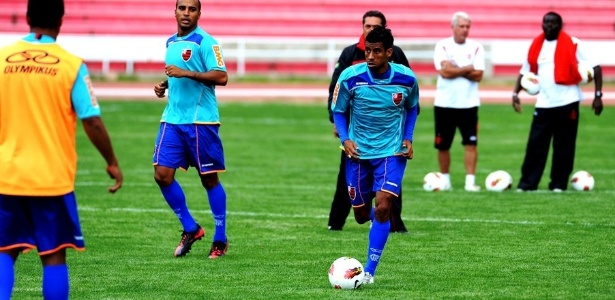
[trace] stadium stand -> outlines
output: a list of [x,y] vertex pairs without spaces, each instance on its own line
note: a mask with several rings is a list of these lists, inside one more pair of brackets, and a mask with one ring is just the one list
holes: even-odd
[[[555,10],[564,17],[566,31],[584,40],[607,41],[615,40],[614,22],[615,18],[615,1],[607,0],[518,0],[514,1],[486,0],[475,1],[469,0],[391,0],[375,4],[367,0],[354,0],[350,6],[346,0],[266,0],[262,1],[242,0],[225,1],[203,1],[203,14],[200,24],[215,37],[247,37],[357,38],[360,33],[360,17],[366,10],[377,9],[384,12],[397,39],[434,39],[450,36],[450,18],[453,12],[461,9],[469,13],[473,19],[471,37],[480,40],[528,40],[539,33],[541,17],[548,11]],[[124,35],[135,36],[154,35],[169,36],[175,29],[172,0],[66,0],[66,14],[62,28],[63,34],[82,34],[90,36],[109,35]],[[28,30],[25,18],[25,5],[23,0],[3,0],[0,4],[0,32],[24,32]],[[270,63],[256,67],[261,69],[285,71],[290,65],[274,66]],[[317,67],[304,63],[299,67],[311,72],[321,72],[328,69],[322,66]],[[134,71],[147,70],[151,67],[136,62]],[[508,67],[495,66],[493,70],[507,72]]]
[[[615,1],[607,0],[545,0],[541,1],[529,0],[504,1],[498,0],[465,1],[453,0],[392,0],[376,4],[372,1],[364,0],[353,1],[352,5],[340,0],[267,0],[263,1],[241,0],[203,2],[203,12],[202,25],[212,34],[218,36],[228,36],[353,37],[358,33],[357,27],[361,14],[370,9],[378,9],[385,13],[397,38],[430,38],[450,35],[449,20],[453,11],[463,9],[473,17],[472,37],[482,39],[527,39],[540,30],[540,20],[546,11],[555,10],[563,16],[567,32],[587,40],[615,39],[614,23]],[[173,17],[173,1],[163,0],[66,0],[66,15],[63,28],[63,33],[96,34],[167,34],[176,26]],[[21,32],[27,29],[24,16],[25,6],[22,0],[4,0],[0,5],[0,32]]]

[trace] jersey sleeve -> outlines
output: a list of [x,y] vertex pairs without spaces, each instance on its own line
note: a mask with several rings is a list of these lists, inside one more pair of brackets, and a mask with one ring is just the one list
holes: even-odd
[[210,71],[214,70],[226,72],[227,71],[226,66],[224,60],[222,47],[212,38],[203,41],[200,48],[201,54],[205,63],[205,70]]
[[95,95],[87,67],[84,62],[82,63],[72,89],[71,94],[71,99],[73,106],[78,118],[81,119],[92,117],[100,116],[101,112],[97,99]]
[[581,41],[577,38],[572,36],[573,42],[578,45],[577,46],[576,57],[578,62],[582,62],[589,66],[594,67],[600,64],[596,61],[591,59],[590,52],[586,44]]
[[441,40],[440,42],[437,42],[434,51],[434,66],[437,71],[441,70],[441,62],[446,60],[448,59],[445,48],[444,44]]
[[409,100],[404,103],[405,109],[409,110],[418,105],[419,101],[419,88],[418,84],[415,83],[413,87],[410,89],[409,94]]
[[485,53],[484,48],[481,43],[477,43],[477,51],[474,59],[473,66],[474,69],[484,71],[485,69]]
[[345,113],[348,109],[350,98],[350,92],[347,86],[347,82],[346,82],[348,71],[352,68],[348,68],[343,71],[338,80],[334,89],[331,107],[332,113]]

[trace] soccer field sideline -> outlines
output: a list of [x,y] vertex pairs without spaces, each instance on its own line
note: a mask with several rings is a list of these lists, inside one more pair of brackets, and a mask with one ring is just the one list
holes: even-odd
[[[275,86],[265,84],[263,88],[255,85],[245,85],[220,87],[216,88],[216,94],[222,102],[272,102],[284,100],[284,102],[297,103],[322,103],[328,96],[328,91],[327,87]],[[102,84],[94,88],[96,96],[100,99],[117,100],[157,100],[153,92],[153,85],[136,84],[132,86],[124,84],[119,85],[107,84]],[[512,89],[490,89],[486,88],[479,91],[482,103],[509,103],[511,100]],[[603,100],[606,105],[615,105],[615,90],[603,89]],[[422,101],[432,102],[436,91],[432,88],[425,88],[420,91]],[[584,89],[585,104],[589,104],[591,99],[593,99],[593,90]],[[521,100],[527,103],[533,103],[536,97],[521,93]]]

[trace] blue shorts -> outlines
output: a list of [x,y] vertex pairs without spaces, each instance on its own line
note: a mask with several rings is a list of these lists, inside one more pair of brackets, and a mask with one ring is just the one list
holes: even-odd
[[359,207],[368,204],[369,206],[377,191],[387,192],[392,194],[398,196],[400,192],[404,173],[407,161],[405,157],[400,155],[376,159],[354,160],[347,158],[346,165],[346,177],[348,189],[348,193],[353,207]]
[[179,168],[187,170],[191,166],[196,167],[201,174],[220,172],[225,172],[225,164],[222,143],[218,133],[220,125],[188,124],[182,125],[163,123],[160,126],[159,132],[156,141],[152,160],[153,164],[176,169]]
[[39,255],[47,255],[64,248],[73,248],[80,251],[86,250],[78,216],[75,194],[72,192],[64,196],[46,197],[12,196],[0,195],[0,250],[19,249],[24,252],[37,248]]

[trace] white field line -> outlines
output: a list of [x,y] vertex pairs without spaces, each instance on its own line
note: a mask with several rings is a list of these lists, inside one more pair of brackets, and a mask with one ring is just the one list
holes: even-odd
[[[515,220],[495,220],[483,219],[455,218],[433,217],[425,217],[421,218],[413,217],[408,222],[452,223],[473,223],[496,224],[525,225],[561,225],[591,227],[615,227],[614,223],[599,224],[587,222],[580,222],[550,223],[539,221]],[[293,214],[271,213],[264,213],[240,211],[227,211],[228,215],[233,216],[271,218],[312,219],[327,219],[329,215],[319,214],[314,215],[308,214]],[[171,213],[170,209],[153,209],[131,208],[111,208],[103,209],[91,206],[84,206],[78,206],[80,211],[96,212],[131,213],[154,213],[167,214]],[[210,214],[210,210],[193,210],[192,213],[205,214]]]
[[[85,187],[103,187],[112,185],[112,181],[77,181],[74,186]],[[274,184],[264,185],[250,185],[250,189],[270,189],[275,188],[284,189],[288,189],[288,184]],[[139,187],[157,187],[152,178],[152,183],[143,182],[135,183],[126,183],[122,186]],[[308,185],[302,184],[293,186],[292,189],[301,190],[309,190],[320,189],[320,185]],[[180,182],[183,187],[201,187],[200,183],[197,181],[195,182]],[[610,194],[615,195],[615,190],[605,190],[601,189],[591,191],[591,193]],[[554,194],[553,192],[545,189],[546,190],[539,190],[527,192],[529,194]],[[228,188],[245,188],[245,185],[240,185],[224,183],[224,186]],[[415,192],[425,192],[422,188],[417,187],[415,188],[403,188]],[[560,194],[563,195],[577,193],[581,193],[581,192],[570,189]],[[516,193],[514,190],[512,191],[506,191],[503,193]],[[487,191],[482,191],[479,193],[494,193]],[[524,193],[519,193],[517,194],[521,195]],[[331,187],[327,187],[328,190]],[[452,195],[454,192],[450,192]]]

